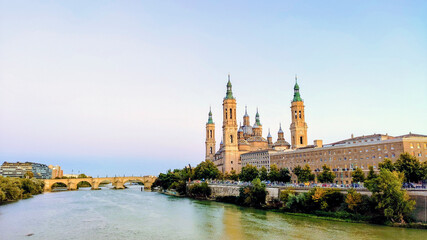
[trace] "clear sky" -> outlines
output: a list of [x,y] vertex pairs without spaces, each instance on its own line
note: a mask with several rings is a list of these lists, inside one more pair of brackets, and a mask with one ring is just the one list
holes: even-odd
[[334,142],[355,135],[379,133],[398,135],[410,132],[427,134],[427,1],[104,1],[0,1],[0,161],[32,161],[62,166],[65,173],[85,172],[91,175],[157,174],[170,168],[179,168],[189,163],[195,165],[204,159],[205,125],[211,105],[216,126],[217,146],[220,142],[222,121],[222,101],[226,91],[227,73],[231,73],[234,95],[237,100],[238,117],[242,118],[246,104],[253,124],[256,107],[259,108],[264,138],[269,127],[275,140],[280,122],[283,126],[286,140],[290,139],[290,102],[293,94],[294,76],[298,74],[301,95],[305,102],[309,144],[315,139],[323,139],[324,143]]

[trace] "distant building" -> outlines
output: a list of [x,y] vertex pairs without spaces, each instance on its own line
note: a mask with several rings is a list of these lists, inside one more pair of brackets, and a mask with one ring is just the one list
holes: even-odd
[[278,151],[272,150],[262,150],[260,151],[254,151],[243,154],[240,155],[242,168],[243,167],[245,167],[250,164],[260,169],[264,166],[269,172],[270,168],[270,155],[277,152]]
[[63,177],[70,178],[78,178],[78,174],[63,174]]
[[57,165],[57,166],[50,165],[48,166],[52,171],[52,179],[58,178],[62,178],[63,176],[63,170],[61,170],[61,167]]
[[[308,164],[316,176],[322,172],[322,166],[327,165],[334,173],[336,177],[334,182],[340,184],[348,184],[352,182],[352,178],[351,173],[359,167],[367,175],[369,170],[369,166],[373,166],[374,170],[378,172],[378,163],[382,162],[385,158],[390,158],[393,162],[397,160],[401,154],[406,152],[416,157],[422,162],[427,161],[427,135],[411,134],[394,137],[389,135],[375,134],[366,136],[354,137],[334,143],[321,146],[321,143],[308,146],[294,150],[272,153],[270,156],[270,164],[275,164],[280,168],[287,168],[291,171],[297,166],[304,166]],[[296,176],[292,173],[292,181],[297,182]]]
[[50,179],[52,175],[52,171],[47,165],[38,163],[28,162],[23,163],[19,162],[13,163],[5,162],[1,165],[0,170],[0,175],[4,176],[5,177],[14,177],[23,178],[27,172],[32,172],[35,178],[42,179]]

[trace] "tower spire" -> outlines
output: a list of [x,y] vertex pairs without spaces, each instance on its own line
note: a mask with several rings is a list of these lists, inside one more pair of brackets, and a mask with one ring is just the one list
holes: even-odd
[[295,79],[294,92],[294,97],[292,102],[301,102],[303,101],[300,95],[299,90],[299,86],[297,82],[297,75],[295,75]]
[[258,113],[258,108],[257,106],[256,118],[255,116],[256,120],[256,125],[260,126],[261,125],[260,120],[259,111]]
[[209,114],[208,122],[206,123],[210,124],[213,124],[214,123],[212,117],[211,106],[210,109],[208,116]]
[[228,77],[227,90],[225,99],[234,99],[233,97],[232,90],[232,86],[230,78],[230,74],[228,74]]

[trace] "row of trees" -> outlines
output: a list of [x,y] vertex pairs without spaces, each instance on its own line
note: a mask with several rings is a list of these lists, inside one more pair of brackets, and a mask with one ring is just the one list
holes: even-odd
[[[379,173],[366,181],[366,187],[372,192],[372,196],[363,195],[352,188],[345,194],[338,189],[328,189],[316,187],[311,189],[305,193],[297,193],[291,189],[283,190],[280,195],[280,199],[276,204],[272,204],[268,207],[275,207],[287,212],[293,212],[306,213],[337,218],[350,219],[362,221],[369,221],[375,223],[383,223],[387,222],[398,223],[404,223],[410,220],[409,214],[414,210],[415,201],[410,199],[406,191],[401,189],[402,184],[404,180],[404,174],[396,171],[391,171],[382,167]],[[265,184],[262,183],[258,177],[252,181],[252,185],[241,187],[239,196],[232,201],[228,198],[226,202],[233,202],[242,206],[259,207],[265,206],[267,193]]]
[[277,181],[278,182],[290,182],[291,176],[289,170],[286,168],[279,169],[275,164],[271,165],[269,173],[267,170],[264,166],[259,170],[258,171],[257,167],[249,164],[244,167],[242,167],[241,172],[238,176],[238,179],[242,181],[250,182],[257,178],[258,178],[262,181],[266,181],[268,180],[273,182]]
[[33,195],[39,194],[43,192],[44,184],[42,180],[31,178],[33,179],[23,178],[16,178],[4,177],[0,176],[0,202],[13,201],[21,199],[29,198]]
[[[427,179],[427,162],[422,163],[414,156],[412,156],[408,153],[402,153],[399,157],[394,164],[389,158],[385,158],[383,162],[379,163],[379,169],[386,169],[390,171],[395,171],[403,173],[404,177],[404,182],[418,182]],[[307,182],[315,180],[315,174],[312,173],[309,165],[305,165],[304,167],[298,166],[294,168],[292,172],[297,176],[299,182]],[[366,177],[361,168],[357,168],[351,175],[352,177],[352,182],[365,182],[365,180],[370,180],[376,177],[376,174],[374,170],[373,166],[369,166],[369,171]],[[331,183],[335,180],[335,175],[327,165],[322,165],[322,172],[319,173],[317,177],[317,181],[321,183]]]

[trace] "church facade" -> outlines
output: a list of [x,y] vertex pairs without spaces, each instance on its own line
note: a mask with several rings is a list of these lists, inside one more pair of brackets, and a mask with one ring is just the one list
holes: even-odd
[[216,145],[215,140],[215,125],[213,121],[212,113],[210,110],[208,121],[206,124],[206,155],[205,159],[213,161],[220,171],[224,173],[233,171],[240,172],[242,164],[240,155],[249,153],[267,150],[270,152],[277,151],[283,151],[292,148],[299,148],[307,145],[307,124],[305,123],[304,104],[300,96],[298,83],[296,82],[294,88],[294,97],[291,106],[292,116],[294,116],[290,127],[291,133],[291,139],[292,145],[287,142],[284,137],[284,133],[281,126],[279,128],[277,141],[273,142],[272,136],[269,131],[266,138],[263,137],[263,130],[258,109],[257,110],[253,126],[250,122],[250,118],[245,107],[245,113],[243,117],[243,125],[238,126],[236,113],[237,103],[232,91],[232,85],[230,79],[228,75],[227,91],[223,101],[223,113],[222,140],[220,144],[219,149],[215,149]]

